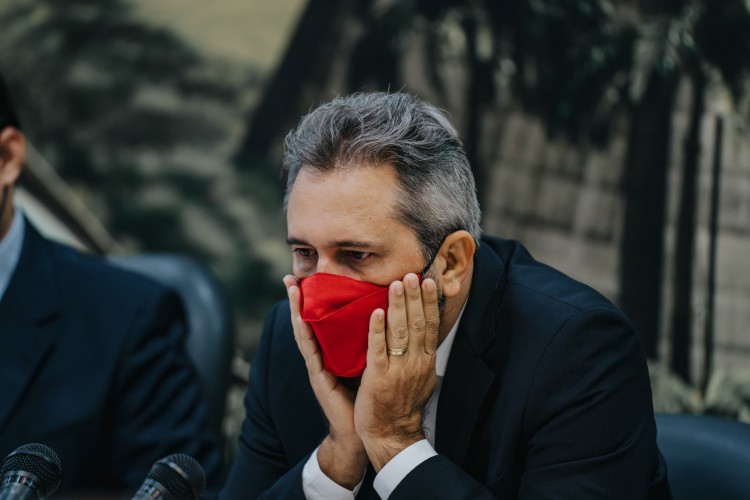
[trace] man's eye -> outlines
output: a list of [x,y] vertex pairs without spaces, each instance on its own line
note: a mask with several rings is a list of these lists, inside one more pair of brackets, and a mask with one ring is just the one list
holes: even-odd
[[301,248],[294,248],[292,251],[301,257],[306,258],[311,257],[315,255],[315,251],[313,249],[300,247]]
[[370,252],[354,251],[346,251],[345,254],[350,260],[357,262],[361,262],[367,259],[371,254]]

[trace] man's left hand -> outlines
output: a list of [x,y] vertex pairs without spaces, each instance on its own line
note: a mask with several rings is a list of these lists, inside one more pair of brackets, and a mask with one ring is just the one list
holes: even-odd
[[354,423],[356,431],[364,444],[369,458],[377,472],[397,454],[410,445],[425,438],[421,427],[424,408],[436,386],[436,374],[435,367],[439,320],[438,295],[435,281],[427,278],[420,284],[416,274],[407,274],[403,281],[396,281],[391,284],[389,292],[388,324],[386,329],[384,310],[378,309],[371,315],[368,344],[367,363],[356,398],[354,409]]

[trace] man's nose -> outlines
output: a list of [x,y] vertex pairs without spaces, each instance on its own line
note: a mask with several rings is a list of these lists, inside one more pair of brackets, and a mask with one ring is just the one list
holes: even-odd
[[346,276],[351,272],[344,266],[332,259],[324,258],[319,258],[316,267],[315,272],[322,273]]
[[316,266],[315,272],[320,273],[337,274],[334,272],[335,268],[335,262],[334,262],[327,258],[319,257],[317,261]]

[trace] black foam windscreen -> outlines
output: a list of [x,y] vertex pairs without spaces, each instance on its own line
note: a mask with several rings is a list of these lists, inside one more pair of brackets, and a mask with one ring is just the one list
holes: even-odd
[[57,454],[48,446],[36,443],[30,443],[18,448],[4,459],[0,472],[0,476],[6,481],[12,478],[15,472],[22,472],[31,474],[38,479],[34,482],[35,488],[41,497],[50,496],[59,486],[62,476],[62,464]]
[[152,467],[147,477],[152,479],[163,485],[169,492],[177,498],[199,498],[200,493],[204,490],[206,480],[204,471],[201,465],[191,456],[184,454],[173,454],[157,461]]

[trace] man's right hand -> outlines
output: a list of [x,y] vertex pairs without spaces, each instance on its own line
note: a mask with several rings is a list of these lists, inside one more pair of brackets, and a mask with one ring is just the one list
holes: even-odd
[[305,361],[310,382],[316,397],[328,421],[329,427],[329,434],[324,440],[318,450],[318,462],[323,473],[338,484],[351,490],[361,481],[369,460],[362,442],[355,431],[353,419],[355,395],[336,378],[324,369],[319,346],[309,325],[302,320],[299,308],[300,294],[297,278],[291,275],[283,277],[290,303],[291,320],[297,345]]

